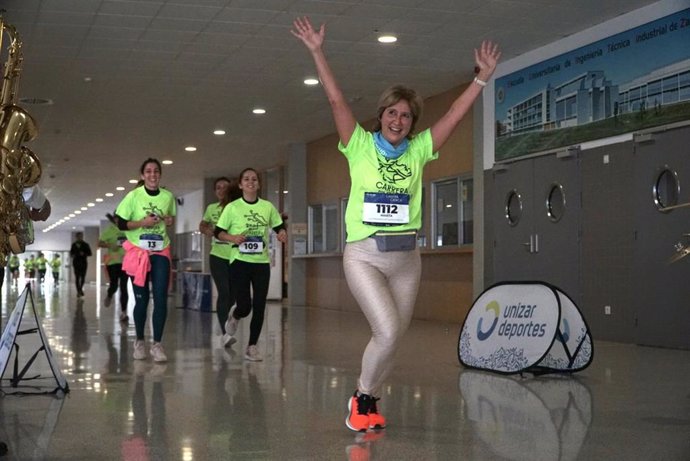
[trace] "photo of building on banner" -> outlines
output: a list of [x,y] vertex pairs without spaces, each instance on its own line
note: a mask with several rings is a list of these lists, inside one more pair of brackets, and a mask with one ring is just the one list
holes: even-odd
[[495,160],[499,161],[535,153],[687,120],[690,114],[690,8],[579,48],[496,79],[495,84]]

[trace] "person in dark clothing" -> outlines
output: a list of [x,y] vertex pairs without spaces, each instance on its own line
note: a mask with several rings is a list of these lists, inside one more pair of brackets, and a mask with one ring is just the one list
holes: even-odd
[[83,288],[87,267],[87,258],[93,255],[92,254],[89,244],[84,241],[82,232],[76,232],[76,239],[73,243],[70,250],[70,255],[72,259],[72,264],[75,276],[75,284],[78,297],[84,297]]

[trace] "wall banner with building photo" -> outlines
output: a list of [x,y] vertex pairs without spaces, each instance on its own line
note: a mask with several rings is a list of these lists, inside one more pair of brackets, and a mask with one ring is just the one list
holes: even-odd
[[495,84],[495,161],[501,161],[513,158],[681,121],[690,120],[690,9],[686,9],[581,47],[496,79]]

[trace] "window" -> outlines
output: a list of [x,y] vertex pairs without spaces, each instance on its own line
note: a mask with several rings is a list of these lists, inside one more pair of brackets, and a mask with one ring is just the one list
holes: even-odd
[[341,209],[340,213],[341,221],[340,230],[341,228],[341,245],[340,247],[341,251],[344,251],[346,243],[347,235],[345,215],[349,198],[345,197],[340,199],[340,203]]
[[434,237],[432,245],[436,248],[471,244],[473,240],[473,212],[472,208],[473,192],[473,183],[471,178],[456,178],[432,182],[433,211],[434,215],[432,220]]
[[339,242],[338,206],[334,204],[326,205],[313,205],[308,207],[308,225],[309,229],[308,250],[309,254],[338,252],[340,243]]

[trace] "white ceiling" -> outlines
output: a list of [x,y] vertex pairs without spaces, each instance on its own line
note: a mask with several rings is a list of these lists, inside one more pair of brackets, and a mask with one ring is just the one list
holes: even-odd
[[[51,105],[20,104],[39,122],[39,137],[27,144],[41,159],[43,167],[42,185],[54,208],[50,221],[35,226],[38,231],[99,197],[106,199],[55,230],[96,224],[119,203],[122,192],[108,199],[104,194],[138,177],[138,167],[147,156],[175,161],[163,169],[163,184],[179,196],[199,189],[205,177],[236,174],[247,165],[262,169],[285,163],[288,143],[311,141],[334,131],[328,105],[321,88],[304,86],[304,77],[316,75],[308,51],[288,32],[295,16],[309,15],[315,24],[327,23],[325,51],[358,119],[371,118],[380,91],[394,83],[405,83],[428,97],[470,80],[473,74],[473,50],[484,38],[499,42],[506,60],[654,2],[646,0],[119,0],[0,0],[6,22],[15,26],[23,43],[24,61],[19,90],[19,98],[49,98]],[[377,32],[396,33],[399,42],[391,46],[376,43]],[[251,114],[256,105],[268,110],[262,117]],[[219,127],[228,133],[220,138],[211,133]],[[199,148],[194,154],[183,151],[188,144]]]

